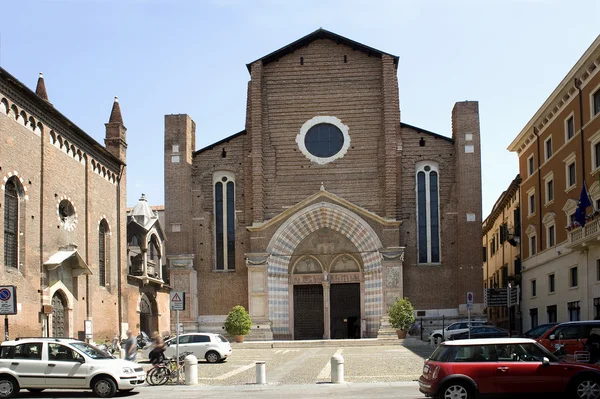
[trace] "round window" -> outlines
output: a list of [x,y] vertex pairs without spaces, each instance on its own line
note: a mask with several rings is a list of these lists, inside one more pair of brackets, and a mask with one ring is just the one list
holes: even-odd
[[76,222],[77,224],[76,212],[74,207],[70,201],[64,199],[59,202],[58,208],[58,214],[60,221],[64,228],[72,231],[75,227]]
[[296,141],[301,151],[310,161],[323,165],[343,157],[350,146],[350,137],[348,133],[348,126],[344,125],[339,118],[331,116],[316,116],[303,124],[296,138]]
[[305,145],[308,152],[317,157],[324,158],[330,157],[338,153],[342,148],[344,141],[344,136],[340,129],[334,125],[327,123],[320,123],[310,128],[306,134],[305,139]]

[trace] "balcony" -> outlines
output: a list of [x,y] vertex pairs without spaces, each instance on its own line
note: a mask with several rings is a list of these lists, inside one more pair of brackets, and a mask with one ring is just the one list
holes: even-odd
[[593,220],[587,221],[584,227],[577,227],[567,232],[568,234],[568,241],[567,246],[568,248],[581,249],[585,247],[594,246],[600,245],[600,217]]

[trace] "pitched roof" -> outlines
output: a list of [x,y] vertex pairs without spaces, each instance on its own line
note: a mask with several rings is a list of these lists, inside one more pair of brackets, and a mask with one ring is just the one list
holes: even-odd
[[246,65],[250,73],[252,64],[258,61],[262,61],[263,65],[277,61],[282,57],[291,53],[302,47],[309,45],[312,42],[319,39],[331,39],[339,44],[343,44],[355,50],[361,51],[370,55],[380,57],[385,54],[394,58],[394,63],[397,69],[399,57],[382,51],[365,45],[324,29],[321,28],[283,47]]
[[413,129],[420,133],[422,133],[434,136],[436,138],[438,138],[446,140],[453,143],[454,141],[452,138],[436,133],[427,130],[411,125],[401,122],[400,124],[401,128],[404,127],[411,129]]
[[221,140],[207,146],[194,152],[192,156],[195,156],[205,151],[212,149],[217,146],[224,143],[228,142],[233,139],[239,136],[245,135],[247,130],[243,130],[239,132],[229,136]]

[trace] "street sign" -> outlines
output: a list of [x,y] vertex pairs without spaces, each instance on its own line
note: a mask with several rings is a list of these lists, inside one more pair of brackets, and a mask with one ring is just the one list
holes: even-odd
[[17,314],[17,292],[15,286],[0,286],[0,315],[13,315]]
[[504,307],[508,306],[508,297],[507,288],[489,288],[485,290],[484,305],[486,307]]
[[173,310],[185,310],[185,292],[178,292],[172,291],[170,294],[170,309]]

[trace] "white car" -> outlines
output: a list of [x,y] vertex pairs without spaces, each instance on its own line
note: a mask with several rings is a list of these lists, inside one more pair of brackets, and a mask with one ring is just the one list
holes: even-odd
[[[469,323],[466,321],[462,321],[460,322],[456,322],[449,325],[442,330],[442,329],[433,330],[430,334],[429,341],[434,339],[439,340],[448,340],[451,335],[469,331]],[[482,326],[486,325],[486,322],[482,321],[470,321],[471,327]]]
[[[190,352],[199,359],[204,359],[210,363],[222,362],[233,353],[230,343],[223,335],[214,333],[186,333],[179,335],[179,353]],[[176,336],[164,342],[167,346],[164,355],[168,358],[176,356]],[[153,348],[153,346],[149,346],[143,349],[142,354],[145,357],[149,357],[149,353]]]
[[20,389],[26,389],[33,393],[38,393],[46,389],[91,389],[97,396],[105,398],[112,397],[117,391],[126,392],[132,391],[136,386],[144,384],[145,380],[145,373],[142,367],[135,363],[114,358],[110,355],[82,341],[72,339],[50,338],[25,338],[2,342],[0,346],[0,398],[8,398],[17,395]]

